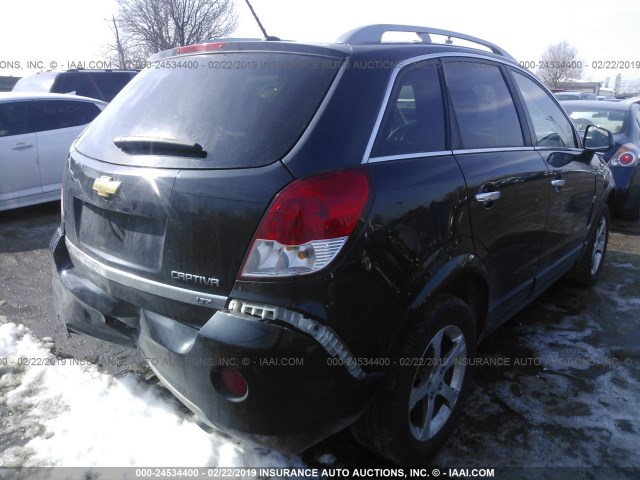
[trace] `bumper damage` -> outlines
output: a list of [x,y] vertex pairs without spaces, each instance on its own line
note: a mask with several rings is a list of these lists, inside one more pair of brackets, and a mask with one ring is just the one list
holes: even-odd
[[[139,348],[158,377],[198,418],[206,427],[215,428],[264,446],[286,452],[298,452],[347,426],[359,416],[366,407],[376,385],[375,377],[348,368],[335,360],[344,354],[344,346],[313,321],[304,322],[302,331],[300,321],[270,319],[246,313],[241,307],[213,310],[210,319],[200,328],[120,300],[110,293],[118,289],[99,287],[73,265],[62,232],[57,231],[51,242],[55,312],[71,331],[83,333],[112,342]],[[231,368],[246,380],[247,392],[243,398],[235,398],[220,386],[220,373],[223,368]]]

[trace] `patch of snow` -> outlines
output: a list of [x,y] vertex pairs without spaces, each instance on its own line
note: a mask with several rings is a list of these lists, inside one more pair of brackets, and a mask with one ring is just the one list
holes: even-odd
[[0,467],[62,466],[67,467],[215,467],[301,467],[300,457],[288,456],[251,446],[215,433],[209,434],[200,429],[179,407],[178,402],[162,388],[127,377],[120,379],[99,372],[95,366],[57,358],[23,326],[10,323],[0,324],[0,406],[10,413],[4,417],[3,435],[19,435],[21,446],[13,446],[0,453]]

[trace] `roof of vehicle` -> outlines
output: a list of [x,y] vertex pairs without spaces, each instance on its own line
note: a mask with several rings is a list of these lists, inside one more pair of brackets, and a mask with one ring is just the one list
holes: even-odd
[[628,111],[632,105],[628,103],[604,100],[566,100],[559,103],[564,107],[572,107],[583,110],[605,110]]
[[55,74],[60,74],[72,72],[81,72],[100,73],[121,72],[125,72],[136,73],[140,70],[132,69],[84,69],[80,68],[78,69],[56,70],[51,70],[36,72],[30,75],[41,75],[46,74],[50,75]]
[[640,103],[640,96],[634,96],[636,97],[631,97],[620,100],[619,100],[620,102],[629,104],[630,103]]
[[[387,60],[391,61],[416,56],[446,52],[470,54],[481,54],[508,61],[517,64],[514,58],[501,48],[494,44],[479,38],[456,32],[428,27],[401,25],[376,24],[356,28],[339,37],[335,43],[300,43],[291,41],[240,39],[227,38],[211,40],[202,44],[173,48],[153,55],[149,60],[156,61],[177,55],[196,54],[230,51],[274,51],[337,55],[343,57],[351,54],[364,55],[375,52],[378,60]],[[390,32],[415,34],[415,41],[383,41],[383,35]],[[407,55],[407,49],[414,50],[415,55]],[[457,40],[463,42],[459,44],[452,43]],[[438,38],[444,38],[443,42],[438,42]]]
[[71,94],[65,94],[41,92],[0,92],[0,102],[4,101],[15,100],[68,100],[87,101],[106,105],[107,103],[97,99]]

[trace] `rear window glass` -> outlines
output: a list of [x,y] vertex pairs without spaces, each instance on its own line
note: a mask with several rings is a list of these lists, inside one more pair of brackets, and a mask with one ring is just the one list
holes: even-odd
[[17,81],[12,90],[12,91],[29,92],[49,92],[56,78],[61,73],[57,72],[47,72],[26,76]]
[[112,162],[138,165],[184,166],[183,160],[166,157],[153,160],[154,155],[130,155],[117,150],[113,142],[116,137],[143,137],[174,140],[202,146],[207,155],[201,160],[191,162],[191,167],[214,168],[250,167],[266,165],[280,159],[290,150],[309,123],[327,91],[340,66],[340,60],[300,54],[265,53],[231,53],[225,54],[187,56],[158,62],[138,75],[91,125],[76,147],[81,153]]
[[628,112],[624,110],[615,109],[611,109],[604,107],[600,108],[586,107],[585,108],[568,106],[564,103],[563,107],[570,117],[572,121],[577,128],[579,132],[585,132],[587,125],[595,125],[606,129],[614,133],[619,133],[627,130]]
[[113,71],[101,72],[91,72],[84,71],[80,72],[67,72],[60,74],[52,87],[52,92],[61,93],[74,93],[77,95],[99,99],[107,102],[111,101],[128,82],[135,76],[135,72],[117,72]]

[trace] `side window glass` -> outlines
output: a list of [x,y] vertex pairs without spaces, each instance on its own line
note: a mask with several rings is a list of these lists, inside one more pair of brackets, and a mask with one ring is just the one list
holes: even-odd
[[443,102],[437,64],[424,62],[407,66],[398,76],[390,98],[371,153],[371,157],[378,157],[430,152],[445,150],[445,124]]
[[519,147],[524,145],[522,131],[513,100],[498,66],[482,62],[466,61],[453,61],[445,63],[444,70],[448,89],[458,125],[463,149],[512,147]]
[[98,106],[89,102],[59,100],[45,100],[47,101],[34,102],[34,114],[32,117],[36,123],[38,131],[43,131],[66,128],[82,125],[89,123],[101,112]]
[[0,137],[4,137],[24,134],[29,133],[27,127],[27,114],[29,102],[4,102],[0,104]]
[[59,93],[71,93],[82,96],[86,96],[94,98],[96,93],[88,74],[82,74],[78,72],[64,72],[58,77],[58,81],[54,85],[53,91]]
[[577,148],[578,146],[573,130],[569,121],[560,109],[545,91],[533,81],[525,76],[517,72],[513,72],[513,76],[523,98],[534,128],[536,146],[545,147],[564,147]]

